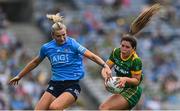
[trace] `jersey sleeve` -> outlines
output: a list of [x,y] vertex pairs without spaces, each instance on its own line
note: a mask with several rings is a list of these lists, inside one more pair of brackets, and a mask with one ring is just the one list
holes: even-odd
[[77,41],[73,39],[72,45],[73,45],[74,50],[81,54],[82,55],[84,55],[85,51],[87,50],[84,46],[80,45]]
[[45,48],[43,45],[40,49],[39,54],[39,58],[42,60],[46,57]]
[[142,72],[142,62],[140,58],[137,58],[133,60],[132,64],[132,68],[131,73],[134,74],[141,74]]

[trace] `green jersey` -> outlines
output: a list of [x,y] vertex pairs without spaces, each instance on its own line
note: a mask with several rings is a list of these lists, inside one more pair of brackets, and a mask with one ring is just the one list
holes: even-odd
[[115,48],[111,54],[109,58],[109,60],[111,60],[114,64],[114,69],[116,73],[116,76],[121,77],[132,77],[133,74],[141,74],[142,70],[142,62],[141,60],[136,53],[131,54],[126,60],[121,58],[120,52],[120,48]]

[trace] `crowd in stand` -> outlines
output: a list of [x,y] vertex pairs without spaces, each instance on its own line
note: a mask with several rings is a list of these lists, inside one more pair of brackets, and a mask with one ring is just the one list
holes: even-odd
[[[113,49],[113,47],[118,47],[121,34],[128,32],[130,23],[143,9],[154,3],[153,0],[96,0],[72,0],[68,2],[58,2],[55,0],[48,0],[45,2],[42,0],[37,0],[35,3],[35,9],[34,18],[37,25],[46,35],[46,40],[50,40],[50,30],[51,23],[44,17],[48,13],[57,13],[58,10],[65,18],[65,24],[67,25],[68,33],[83,45],[106,60]],[[180,77],[179,74],[180,60],[178,56],[180,47],[178,42],[180,42],[180,25],[179,21],[180,17],[180,4],[179,0],[162,0],[160,3],[164,6],[159,13],[158,17],[153,18],[153,21],[142,31],[138,37],[138,45],[137,52],[143,60],[143,72],[145,76],[142,85],[144,88],[143,96],[135,109],[169,109],[174,109],[178,108],[180,101],[179,88],[180,90],[179,81]],[[11,87],[7,85],[8,79],[17,74],[22,67],[29,61],[31,57],[23,47],[23,43],[16,38],[11,32],[7,31],[8,25],[5,15],[0,9],[0,83],[0,109],[33,109],[35,103],[36,103],[46,86],[47,78],[43,76],[48,72],[44,72],[40,69],[37,69],[27,76],[18,87]],[[93,79],[101,79],[99,75],[100,68],[96,66],[89,61],[85,60],[87,69],[87,73],[93,73],[91,74],[97,77]]]
[[7,110],[11,109],[14,110],[18,110],[33,109],[35,103],[38,101],[41,94],[44,89],[47,75],[46,77],[47,72],[45,72],[39,68],[38,68],[26,77],[25,78],[19,85],[20,86],[15,87],[9,86],[8,83],[9,79],[13,77],[19,73],[19,72],[26,64],[31,58],[32,56],[28,50],[24,48],[24,43],[20,42],[22,41],[18,39],[17,38],[14,32],[13,32],[8,29],[11,24],[8,20],[5,13],[1,10],[1,6],[0,8],[0,110]]

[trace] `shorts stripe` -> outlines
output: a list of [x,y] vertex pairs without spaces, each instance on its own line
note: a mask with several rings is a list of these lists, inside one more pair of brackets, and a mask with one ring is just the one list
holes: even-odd
[[[133,95],[135,95],[138,89],[138,88],[137,86],[136,90],[134,90],[130,88],[127,90],[127,91],[131,93],[128,97],[128,101]],[[132,90],[132,92],[130,91],[128,90]]]
[[142,90],[142,89],[139,85],[138,87],[130,88],[125,88],[120,94],[129,102],[130,108],[133,108],[138,102],[141,96]]

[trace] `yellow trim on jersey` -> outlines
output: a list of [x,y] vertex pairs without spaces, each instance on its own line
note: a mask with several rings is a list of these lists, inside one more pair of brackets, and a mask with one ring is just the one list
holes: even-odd
[[136,52],[134,51],[133,55],[134,53],[134,55],[132,59],[133,60],[137,58],[138,58],[138,56]]
[[110,65],[114,65],[114,62],[108,59],[106,62],[106,63]]
[[142,70],[138,70],[140,71],[131,71],[131,74],[141,74],[142,72]]

